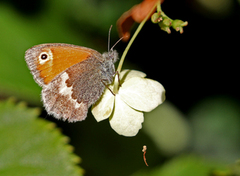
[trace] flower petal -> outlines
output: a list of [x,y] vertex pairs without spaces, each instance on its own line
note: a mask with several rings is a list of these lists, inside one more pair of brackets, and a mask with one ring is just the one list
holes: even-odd
[[121,83],[125,82],[131,78],[135,77],[139,77],[143,78],[146,77],[146,74],[142,72],[134,70],[130,70],[126,69],[127,70],[123,70],[120,74],[120,81]]
[[128,11],[122,14],[122,16],[118,19],[117,24],[117,29],[120,37],[123,37],[122,41],[127,42],[130,38],[130,30],[135,21],[134,20],[132,17],[131,12],[132,14],[131,10]]
[[144,120],[143,113],[135,110],[130,107],[123,101],[121,99],[117,93],[115,96],[115,106],[114,111],[111,117],[110,118],[110,124],[111,126],[118,134],[126,136],[135,136],[142,127],[142,123]]
[[[143,0],[145,1],[141,1],[143,2],[137,5],[132,8],[132,17],[135,21],[139,23],[144,20],[144,19],[148,14],[154,6],[159,0]],[[153,13],[156,11],[151,12]]]
[[119,96],[120,94],[122,100],[128,104],[128,105],[137,110],[148,112],[154,109],[159,105],[165,100],[165,90],[164,88],[159,82],[149,79],[137,77],[134,77],[123,83],[121,88],[119,90]]
[[106,119],[110,116],[113,110],[114,101],[114,97],[112,93],[106,88],[103,94],[99,100],[92,106],[92,113],[95,118],[98,122]]

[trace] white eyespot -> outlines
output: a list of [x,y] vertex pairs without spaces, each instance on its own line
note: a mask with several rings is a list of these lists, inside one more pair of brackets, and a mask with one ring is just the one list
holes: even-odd
[[53,59],[52,53],[49,49],[49,52],[41,52],[38,58],[39,58],[39,62],[40,64],[44,64],[45,62]]

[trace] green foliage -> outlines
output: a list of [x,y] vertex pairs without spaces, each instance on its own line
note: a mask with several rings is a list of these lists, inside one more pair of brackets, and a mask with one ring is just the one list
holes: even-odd
[[54,124],[38,118],[39,110],[27,108],[24,103],[15,104],[13,100],[10,99],[7,101],[0,102],[0,139],[1,143],[0,148],[0,175],[9,176],[15,175],[13,176],[41,175],[49,176],[56,175],[61,175],[65,176],[68,175],[77,176],[82,175],[82,170],[75,164],[79,162],[79,157],[73,154],[72,153],[73,149],[69,144],[67,146],[68,138],[62,135],[58,128],[57,130]]

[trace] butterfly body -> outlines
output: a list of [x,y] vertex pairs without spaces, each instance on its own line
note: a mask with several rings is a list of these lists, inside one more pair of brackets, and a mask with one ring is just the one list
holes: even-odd
[[51,44],[43,44],[35,46],[27,50],[25,55],[25,59],[32,74],[35,80],[42,88],[42,97],[43,103],[48,113],[59,119],[67,120],[70,122],[74,122],[83,120],[87,117],[88,108],[98,100],[105,88],[105,86],[111,83],[115,74],[115,70],[114,63],[118,60],[118,55],[116,51],[111,50],[108,52],[102,54],[92,49],[74,45],[57,43],[53,43]]

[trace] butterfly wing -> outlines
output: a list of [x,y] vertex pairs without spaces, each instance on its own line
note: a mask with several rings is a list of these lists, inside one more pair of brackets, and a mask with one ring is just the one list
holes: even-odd
[[57,77],[51,82],[50,82],[48,86],[43,87],[42,94],[42,98],[46,109],[49,114],[53,114],[56,118],[66,120],[70,122],[80,121],[85,119],[87,115],[88,109],[91,105],[97,101],[105,88],[104,84],[102,84],[101,63],[93,57],[90,57],[89,59],[74,65],[69,68]]
[[94,50],[87,48],[79,46],[68,44],[55,43],[49,44],[43,44],[35,46],[27,50],[25,54],[25,59],[31,72],[33,75],[35,80],[41,87],[50,83],[55,77],[68,68],[78,63],[88,59],[89,57],[93,57],[101,59],[102,58],[100,53]]
[[102,64],[104,60],[102,56],[99,52],[88,48],[66,44],[41,44],[33,47],[26,51],[25,58],[29,68],[34,77],[35,81],[42,87],[42,99],[47,112],[59,119],[67,120],[70,122],[80,121],[85,119],[87,115],[88,109],[101,95],[105,87],[102,83]]

